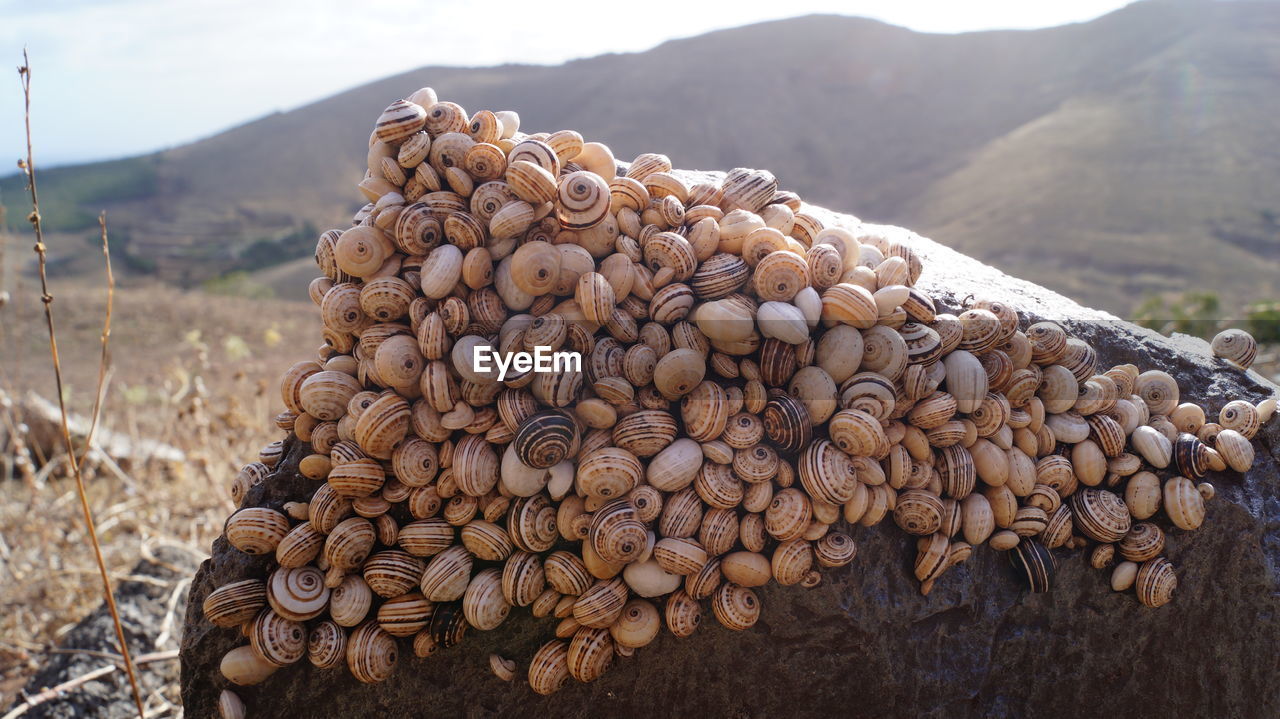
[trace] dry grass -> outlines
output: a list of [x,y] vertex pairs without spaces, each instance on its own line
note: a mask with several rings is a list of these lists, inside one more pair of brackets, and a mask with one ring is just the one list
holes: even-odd
[[[185,452],[187,461],[176,464],[157,461],[126,464],[124,478],[91,461],[85,467],[88,494],[112,579],[119,583],[155,542],[177,543],[204,557],[232,507],[227,488],[241,465],[253,459],[264,444],[279,437],[270,419],[280,409],[274,381],[287,365],[312,354],[319,341],[314,309],[305,303],[253,301],[157,286],[119,288],[116,293],[111,346],[111,373],[100,430],[165,442]],[[3,478],[7,501],[0,504],[0,693],[9,697],[65,632],[102,602],[100,584],[79,513],[74,484],[61,459],[42,469],[41,464],[60,449],[33,436],[28,454],[36,471],[25,478],[0,430],[0,446],[6,453],[2,467],[16,476]],[[53,284],[70,411],[89,416],[94,399],[105,298],[103,289],[77,283]],[[53,400],[53,382],[36,293],[13,291],[14,300],[0,312],[0,388],[16,401],[31,391]]]

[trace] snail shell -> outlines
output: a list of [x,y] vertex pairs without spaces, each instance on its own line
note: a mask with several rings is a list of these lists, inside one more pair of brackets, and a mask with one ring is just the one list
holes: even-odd
[[968,351],[956,350],[947,355],[943,361],[946,372],[946,390],[956,400],[958,412],[967,413],[975,412],[986,398],[989,389],[987,373],[980,360]]
[[363,566],[363,576],[370,589],[380,597],[387,598],[399,596],[408,592],[418,584],[426,565],[422,560],[405,551],[387,550],[378,552],[370,556]]
[[752,589],[729,582],[725,582],[716,591],[712,598],[712,610],[717,620],[726,628],[737,631],[748,629],[758,621],[761,609],[760,601]]
[[1196,478],[1203,477],[1210,468],[1211,457],[1210,448],[1193,435],[1182,432],[1173,444],[1173,455],[1174,463],[1179,472],[1187,477]]
[[1243,400],[1235,400],[1226,404],[1219,413],[1219,423],[1224,429],[1238,431],[1245,439],[1253,439],[1261,424],[1257,408]]
[[1175,477],[1165,481],[1162,493],[1162,505],[1166,514],[1174,525],[1181,529],[1188,531],[1198,529],[1204,521],[1205,512],[1204,499],[1191,480],[1184,477]]
[[1112,589],[1117,592],[1124,591],[1132,587],[1135,581],[1139,566],[1136,562],[1129,561],[1125,561],[1117,564],[1111,575],[1110,582]]
[[1116,545],[1120,554],[1124,559],[1135,562],[1144,562],[1157,557],[1162,553],[1165,545],[1165,537],[1163,531],[1153,524],[1148,522],[1140,522],[1133,525],[1129,533]]
[[591,682],[602,676],[612,663],[614,653],[613,640],[607,628],[582,627],[574,634],[569,646],[566,657],[568,672],[572,677],[582,682]]
[[303,624],[286,618],[269,609],[260,612],[251,623],[248,632],[251,645],[258,656],[275,666],[283,667],[298,661],[306,653],[306,631]]
[[819,565],[828,568],[844,566],[852,562],[857,553],[857,545],[850,536],[841,532],[830,532],[813,544],[813,551]]
[[765,528],[768,534],[781,541],[787,541],[802,536],[807,528],[812,515],[812,507],[810,499],[806,494],[795,488],[787,488],[777,492],[765,513]]
[[553,640],[540,647],[529,663],[528,680],[531,689],[541,695],[549,695],[559,690],[569,680],[568,659],[568,643],[561,640]]
[[227,541],[235,548],[250,555],[259,555],[273,552],[290,530],[288,519],[281,513],[275,510],[263,507],[249,507],[238,511],[228,519],[224,532]]
[[511,606],[503,596],[503,571],[495,568],[490,568],[481,571],[470,581],[463,596],[462,603],[463,612],[469,624],[477,629],[485,631],[494,629],[504,621],[510,612]]
[[348,627],[358,626],[365,618],[372,604],[373,593],[361,576],[353,574],[345,576],[341,583],[332,589],[330,595],[329,610],[331,619],[341,626]]
[[427,626],[434,611],[434,605],[417,592],[403,594],[389,599],[378,608],[376,621],[383,630],[395,637],[407,637],[415,634]]
[[507,559],[501,574],[501,585],[502,593],[507,603],[517,606],[528,606],[534,602],[546,587],[546,576],[541,557],[533,552],[519,551],[514,553]]
[[310,631],[307,641],[307,655],[310,662],[319,669],[328,669],[336,667],[344,660],[347,636],[343,628],[333,621],[325,620],[315,625]]
[[1106,543],[1116,542],[1123,538],[1131,529],[1131,520],[1127,505],[1115,494],[1106,490],[1086,488],[1072,495],[1070,502],[1076,527],[1086,536],[1096,541]]
[[609,633],[616,644],[623,647],[637,648],[649,645],[657,635],[662,625],[662,621],[658,611],[650,602],[640,599],[633,599],[625,605],[621,614],[609,628]]
[[419,585],[426,598],[434,602],[452,602],[462,597],[470,580],[472,565],[471,554],[461,545],[455,545],[437,554],[430,560],[421,576]]
[[399,530],[397,540],[401,548],[412,555],[420,557],[434,556],[453,545],[455,529],[442,519],[436,518],[424,518],[404,525]]
[[303,622],[319,616],[327,607],[331,590],[325,586],[323,572],[313,567],[308,566],[296,568],[281,568],[272,573],[268,585],[267,599],[275,613],[286,619],[298,622]]
[[805,449],[801,456],[798,467],[798,473],[802,484],[811,497],[831,504],[842,505],[852,499],[856,478],[848,455],[828,440],[818,440]]
[[899,494],[893,512],[895,521],[899,527],[910,534],[921,536],[933,534],[941,528],[944,508],[941,498],[926,490],[912,489]]
[[773,578],[780,584],[786,586],[801,583],[812,568],[814,561],[814,555],[811,544],[803,539],[795,539],[781,543],[775,548],[771,561],[771,567]]
[[698,298],[704,300],[713,300],[725,297],[739,290],[746,282],[751,275],[751,269],[741,257],[726,253],[718,253],[701,262],[698,268],[690,278],[689,287]]
[[1150,370],[1140,374],[1135,381],[1134,390],[1147,406],[1152,415],[1167,415],[1173,411],[1179,403],[1179,390],[1176,380],[1167,373],[1160,370]]
[[[576,474],[576,480],[579,490],[588,497],[608,499],[624,496],[638,485],[643,475],[644,469],[639,460],[633,453],[619,447],[604,447],[585,455],[579,463]],[[658,463],[663,454],[667,454],[652,475],[656,478],[663,478],[669,462],[676,458],[667,452],[672,447],[685,447],[677,441],[650,463]],[[684,451],[676,448],[675,453]]]
[[581,558],[574,554],[564,551],[558,551],[549,555],[544,562],[544,569],[546,582],[559,593],[568,596],[578,596],[587,590],[592,583],[592,578]]
[[263,659],[251,645],[245,645],[230,650],[222,659],[220,663],[220,672],[229,681],[236,685],[245,686],[260,684],[280,667]]
[[397,644],[394,637],[385,631],[374,622],[368,622],[355,630],[348,639],[346,649],[347,664],[352,676],[364,683],[375,683],[387,680],[394,671],[398,657]]
[[822,292],[822,317],[849,325],[859,329],[867,329],[874,326],[878,318],[878,307],[871,292],[861,286],[848,283],[839,283]]
[[1229,329],[1221,332],[1212,339],[1211,347],[1215,356],[1222,358],[1243,369],[1249,369],[1257,355],[1257,342],[1249,333],[1238,329]]
[[1247,472],[1253,464],[1255,452],[1251,442],[1240,432],[1230,429],[1223,429],[1217,435],[1214,446],[1228,466],[1235,471],[1242,473]]
[[[557,195],[556,215],[563,228],[570,230],[583,230],[593,227],[603,221],[609,210],[610,202],[610,190],[608,184],[600,176],[586,170],[569,173],[560,179]],[[513,150],[512,157],[517,156]]]
[[1145,606],[1152,608],[1159,607],[1167,603],[1172,599],[1172,595],[1177,586],[1177,578],[1172,565],[1168,560],[1162,557],[1158,557],[1142,563],[1137,572],[1134,585],[1139,601]]
[[600,507],[593,515],[589,538],[595,552],[606,562],[625,563],[635,560],[644,551],[647,540],[647,533],[643,524],[638,520],[634,507],[626,497],[613,500]]
[[1041,544],[1031,539],[1022,539],[1010,554],[1010,560],[1015,568],[1028,584],[1031,591],[1036,593],[1049,591],[1052,586],[1057,563],[1051,552]]
[[665,537],[657,541],[653,548],[653,559],[668,573],[684,576],[697,573],[708,560],[708,553],[700,543],[690,538]]
[[1136,427],[1130,436],[1130,442],[1134,450],[1143,457],[1146,462],[1157,468],[1162,469],[1168,467],[1172,459],[1173,446],[1170,440],[1153,427],[1146,425]]
[[808,444],[812,436],[812,424],[805,406],[787,394],[779,392],[773,395],[764,408],[762,416],[766,436],[782,454],[795,454]]
[[225,628],[239,626],[253,619],[267,604],[267,586],[261,579],[248,579],[223,585],[211,592],[206,598],[202,605],[204,617],[217,626]]
[[588,628],[608,628],[621,614],[627,601],[628,586],[620,576],[608,580],[602,579],[597,581],[574,602],[573,617],[582,626]]
[[530,416],[521,423],[512,444],[521,462],[527,466],[539,469],[547,469],[563,461],[578,440],[577,425],[570,416],[560,410],[548,410]]

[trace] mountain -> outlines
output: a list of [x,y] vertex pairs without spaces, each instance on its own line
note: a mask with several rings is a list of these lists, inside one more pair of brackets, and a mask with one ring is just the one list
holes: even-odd
[[[145,157],[55,170],[41,175],[43,205],[60,207],[55,229],[83,234],[100,206],[106,207],[136,266],[184,283],[266,259],[304,253],[315,227],[340,226],[360,203],[353,185],[363,174],[364,140],[381,108],[425,84],[469,109],[517,109],[526,130],[572,129],[609,144],[621,160],[649,151],[663,152],[683,168],[764,167],[806,199],[874,221],[902,224],[1000,267],[1103,308],[1127,313],[1148,293],[1201,288],[1219,292],[1227,304],[1280,296],[1280,72],[1280,3],[1145,0],[1088,23],[1039,30],[933,35],[853,17],[813,16],[748,26],[666,43],[644,53],[600,56],[552,67],[426,68],[381,80],[293,111],[270,115],[205,140]],[[0,198],[17,197],[12,179],[0,183]],[[282,267],[269,276],[282,283],[295,275]]]

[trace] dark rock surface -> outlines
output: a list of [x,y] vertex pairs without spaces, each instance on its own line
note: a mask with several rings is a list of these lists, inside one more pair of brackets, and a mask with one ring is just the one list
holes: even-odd
[[[115,582],[115,597],[131,654],[135,659],[146,654],[176,649],[181,634],[186,603],[187,579],[199,561],[189,550],[161,545],[154,550],[154,558],[140,560],[126,580]],[[14,705],[20,705],[26,697],[82,676],[113,663],[102,654],[114,656],[119,652],[114,625],[105,603],[74,627],[60,642],[61,653],[53,654],[36,675],[29,680]],[[122,719],[138,715],[123,667],[118,667],[116,671],[66,692],[61,696],[33,707],[21,716],[44,719],[68,719],[86,717],[101,719]],[[137,676],[144,700],[172,685],[178,674],[178,661],[170,658],[148,663],[138,668]],[[148,703],[153,708],[160,708],[159,700],[153,696]],[[175,591],[180,593],[172,605],[170,601]],[[174,607],[174,614],[168,617],[170,606]]]
[[[1246,476],[1230,473],[1208,477],[1218,490],[1203,528],[1193,533],[1172,530],[1166,554],[1176,565],[1179,584],[1173,603],[1155,611],[1141,606],[1132,593],[1112,593],[1108,572],[1091,570],[1083,552],[1059,550],[1058,586],[1048,594],[1029,594],[1014,578],[1004,555],[983,547],[939,580],[930,597],[921,596],[911,570],[915,543],[889,521],[851,532],[861,548],[850,567],[825,571],[822,584],[811,590],[773,585],[762,590],[763,619],[748,632],[731,633],[705,614],[701,629],[688,640],[666,634],[589,685],[572,682],[552,697],[538,697],[522,679],[533,651],[551,636],[554,623],[517,610],[496,632],[469,632],[462,644],[423,661],[405,650],[394,677],[383,685],[361,686],[343,669],[319,672],[305,662],[280,671],[260,687],[237,689],[255,716],[323,717],[385,715],[398,716],[930,716],[1273,716],[1280,704],[1280,475],[1280,421],[1272,421],[1258,434],[1256,467]],[[914,235],[911,241],[927,261],[920,285],[953,309],[973,294],[1020,307],[1026,320],[1055,319],[1096,347],[1103,367],[1126,362],[1167,370],[1179,379],[1185,399],[1201,403],[1212,417],[1232,398],[1257,402],[1277,392],[1275,386],[1211,358],[1207,343],[1193,338],[1164,338],[1012,277]],[[215,717],[218,691],[227,685],[217,671],[220,657],[243,641],[236,631],[217,629],[202,619],[200,605],[210,590],[232,580],[265,574],[267,561],[244,556],[219,539],[193,583],[182,646],[182,688],[187,717]],[[280,469],[248,498],[249,503],[277,507],[315,489],[294,470],[305,449],[294,441]],[[515,683],[501,683],[487,668],[490,651],[515,659],[519,666]],[[897,228],[863,228],[906,236]]]

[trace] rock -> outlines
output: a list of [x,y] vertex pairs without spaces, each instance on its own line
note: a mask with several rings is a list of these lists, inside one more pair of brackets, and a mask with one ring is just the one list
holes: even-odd
[[[824,572],[822,584],[812,590],[772,585],[762,591],[763,617],[753,629],[734,634],[708,618],[689,640],[665,634],[590,685],[571,682],[553,697],[538,697],[524,683],[529,657],[551,634],[552,625],[517,610],[496,632],[469,632],[462,644],[423,661],[405,652],[393,678],[383,685],[362,686],[343,669],[319,672],[304,662],[280,671],[261,687],[237,689],[254,716],[322,717],[388,714],[610,716],[790,716],[909,715],[941,717],[1188,715],[1250,716],[1280,704],[1274,657],[1280,638],[1280,422],[1271,421],[1258,436],[1256,465],[1248,475],[1226,474],[1209,476],[1218,491],[1201,531],[1171,533],[1166,554],[1177,567],[1179,586],[1171,605],[1147,610],[1129,593],[1112,593],[1107,572],[1091,570],[1082,551],[1056,551],[1061,567],[1053,592],[1033,595],[1017,584],[1005,555],[984,547],[942,577],[926,598],[911,573],[915,543],[890,523],[852,531],[861,548],[851,566]],[[1005,274],[897,227],[862,227],[910,242],[927,263],[920,285],[953,311],[969,294],[1011,303],[1030,321],[1053,319],[1095,346],[1103,367],[1128,362],[1167,370],[1180,380],[1185,399],[1201,403],[1213,416],[1229,399],[1263,400],[1278,388],[1211,357],[1207,342],[1187,337],[1166,338]],[[214,717],[217,694],[226,684],[217,671],[222,654],[243,642],[235,631],[215,628],[201,617],[200,604],[212,589],[230,580],[263,575],[267,560],[244,556],[219,539],[193,584],[182,647],[182,691],[187,717]],[[277,506],[316,487],[295,472],[304,447],[294,441],[275,474],[252,491],[247,503]],[[503,684],[489,672],[487,657],[492,651],[517,660],[517,681]],[[848,224],[855,218],[827,215]]]
[[[176,650],[186,605],[187,579],[197,565],[197,559],[189,550],[161,545],[155,549],[154,559],[143,559],[132,570],[131,579],[115,582],[115,597],[131,653],[135,661],[146,654]],[[117,655],[119,651],[113,623],[105,603],[67,633],[60,643],[61,653],[53,654],[45,665],[27,682],[22,694],[14,699],[14,708],[19,707],[25,698],[111,664],[102,654]],[[125,672],[119,668],[102,678],[87,682],[55,699],[38,704],[20,716],[28,718],[70,719],[74,717],[90,717],[98,719],[121,719],[138,716]],[[147,663],[139,667],[138,678],[144,699],[172,685],[178,677],[178,664],[173,657]]]

